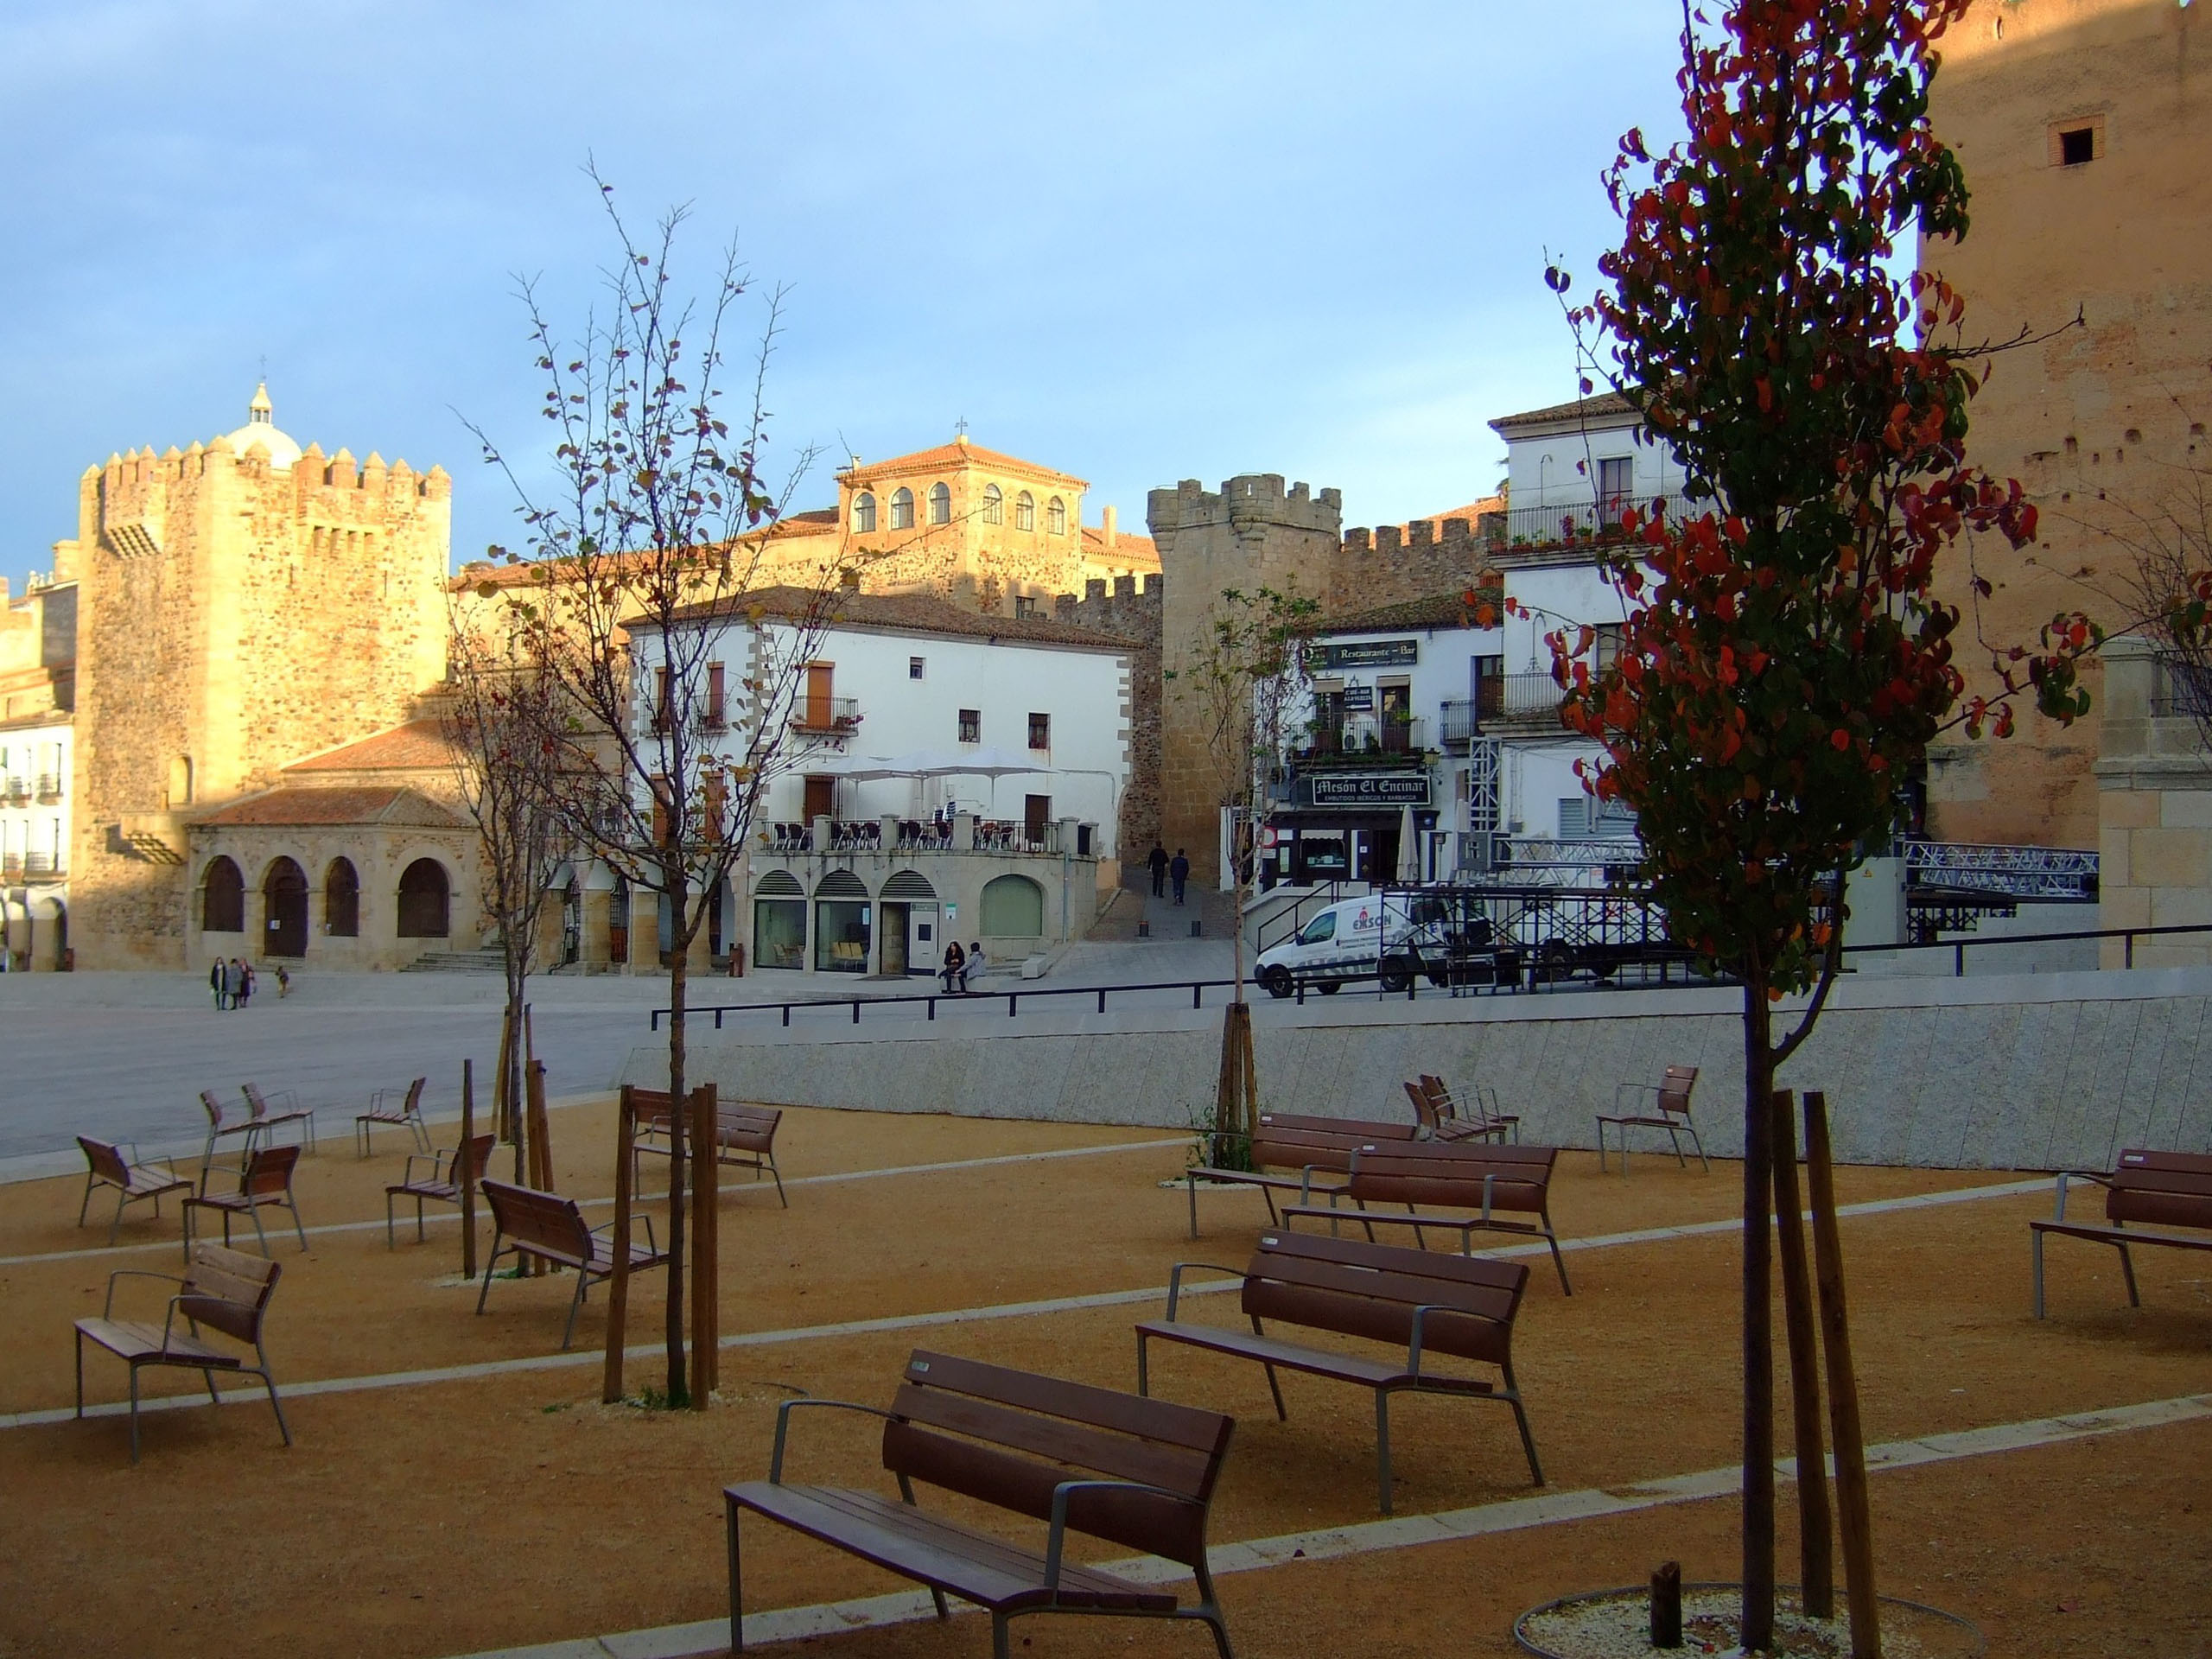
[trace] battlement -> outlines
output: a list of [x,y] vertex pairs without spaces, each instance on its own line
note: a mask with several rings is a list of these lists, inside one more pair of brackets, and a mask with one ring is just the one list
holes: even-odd
[[1332,486],[1314,494],[1304,480],[1286,486],[1282,474],[1240,474],[1224,481],[1218,493],[1206,492],[1198,480],[1183,480],[1174,490],[1153,490],[1147,496],[1147,521],[1155,537],[1178,531],[1229,524],[1242,531],[1273,527],[1326,533],[1333,539],[1341,533],[1342,492]]
[[1416,520],[1405,526],[1386,525],[1373,528],[1357,527],[1344,532],[1342,546],[1346,556],[1357,558],[1374,554],[1394,556],[1403,550],[1457,552],[1471,558],[1475,546],[1474,526],[1465,518],[1441,519],[1439,537],[1440,520]]
[[1135,575],[1119,575],[1112,578],[1110,594],[1106,578],[1088,579],[1082,598],[1071,594],[1058,594],[1054,601],[1055,620],[1065,624],[1117,635],[1157,648],[1161,629],[1166,591],[1165,577],[1156,573],[1145,575],[1141,591]]

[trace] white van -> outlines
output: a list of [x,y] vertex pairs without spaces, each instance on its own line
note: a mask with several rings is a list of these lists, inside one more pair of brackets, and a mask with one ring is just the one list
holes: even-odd
[[1442,902],[1417,893],[1392,892],[1338,901],[1310,918],[1291,938],[1261,954],[1254,976],[1261,988],[1277,999],[1291,996],[1301,984],[1311,985],[1325,994],[1334,994],[1345,982],[1378,977],[1384,954],[1418,928],[1437,919],[1445,912]]

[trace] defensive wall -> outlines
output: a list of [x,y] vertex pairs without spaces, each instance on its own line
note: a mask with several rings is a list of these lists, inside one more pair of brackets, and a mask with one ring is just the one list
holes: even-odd
[[[1827,1090],[1840,1159],[1858,1163],[1963,1168],[2108,1168],[2118,1147],[2138,1144],[2212,1154],[2212,968],[1866,982],[1840,986],[1810,1041],[1783,1070],[1784,1086]],[[1257,1006],[1255,1038],[1263,1107],[1316,1115],[1402,1118],[1410,1114],[1399,1080],[1433,1071],[1460,1090],[1489,1083],[1530,1143],[1592,1148],[1596,1113],[1612,1110],[1617,1084],[1655,1080],[1669,1062],[1700,1067],[1694,1113],[1709,1153],[1741,1152],[1742,1041],[1734,991],[1702,989],[1382,1001],[1368,996]],[[690,1028],[689,1075],[735,1097],[775,1104],[1190,1128],[1210,1105],[1218,1067],[1220,1009],[1005,1013],[996,999],[974,1010],[942,1008],[937,1024],[833,1024],[784,1029],[772,1013],[748,1013],[717,1033],[702,1020]],[[640,1043],[617,1079],[650,1085],[665,1077],[665,1044]],[[1643,1131],[1637,1141],[1645,1163],[1665,1138]]]

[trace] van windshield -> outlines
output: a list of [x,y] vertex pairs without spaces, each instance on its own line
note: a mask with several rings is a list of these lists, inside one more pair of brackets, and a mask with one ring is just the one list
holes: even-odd
[[1298,932],[1296,938],[1298,944],[1307,944],[1327,941],[1333,938],[1337,918],[1334,911],[1329,911],[1317,916]]

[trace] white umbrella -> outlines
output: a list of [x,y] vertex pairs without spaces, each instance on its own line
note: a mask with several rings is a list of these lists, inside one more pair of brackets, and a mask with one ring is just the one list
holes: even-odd
[[996,747],[981,747],[965,752],[924,751],[905,755],[882,763],[893,775],[923,777],[969,775],[993,778],[1011,774],[1046,772],[1052,769],[1020,755]]
[[1420,880],[1421,864],[1414,810],[1409,804],[1402,810],[1399,833],[1397,876],[1402,882],[1413,883]]

